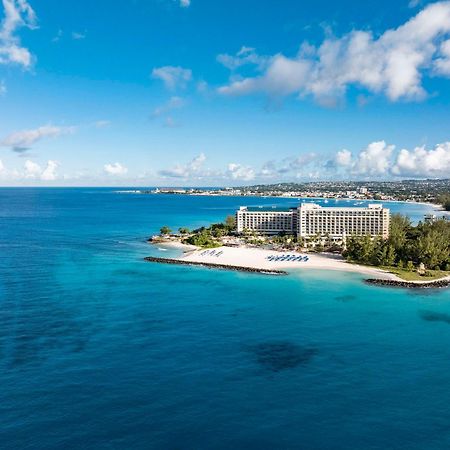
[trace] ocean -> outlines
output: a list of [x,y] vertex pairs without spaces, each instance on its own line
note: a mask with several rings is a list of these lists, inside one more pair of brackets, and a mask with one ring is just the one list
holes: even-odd
[[[285,277],[146,263],[143,256],[176,254],[145,243],[163,224],[175,229],[183,225],[192,228],[221,220],[241,205],[294,206],[299,200],[290,199],[120,194],[109,188],[48,189],[44,188],[1,188],[0,195],[0,447],[4,449],[298,449],[445,449],[450,448],[450,290],[406,290],[365,285],[360,274],[298,270]],[[425,205],[390,203],[391,212],[403,212],[418,222],[431,208]]]

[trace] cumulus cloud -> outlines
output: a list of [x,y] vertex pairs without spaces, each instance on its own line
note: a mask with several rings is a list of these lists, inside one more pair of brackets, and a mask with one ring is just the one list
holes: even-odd
[[74,133],[75,127],[59,127],[50,125],[46,125],[33,129],[23,130],[12,133],[0,141],[0,146],[11,147],[15,152],[22,153],[38,141],[44,138],[54,138],[64,134]]
[[109,175],[114,176],[121,176],[125,175],[128,171],[128,169],[118,162],[114,162],[116,163],[109,164],[105,164],[104,167],[104,172]]
[[44,181],[53,181],[57,179],[57,168],[59,167],[59,163],[57,161],[51,160],[48,161],[46,166],[43,170],[39,164],[34,162],[30,160],[26,160],[24,164],[24,173],[16,172],[13,173],[14,178],[18,179],[22,178],[29,179],[38,179]]
[[6,170],[4,165],[1,159],[0,162],[0,174],[4,173]]
[[402,149],[398,154],[395,164],[392,169],[393,174],[396,175],[418,177],[448,177],[450,173],[450,141],[437,145],[432,149],[427,150],[424,146],[417,147],[413,150]]
[[25,171],[25,177],[28,178],[35,178],[39,176],[42,172],[40,165],[30,160],[26,160],[24,165]]
[[389,172],[390,164],[390,159],[395,146],[393,145],[387,145],[385,141],[377,141],[369,144],[366,149],[360,152],[354,164],[353,171],[358,174],[365,175],[383,175]]
[[[317,102],[328,105],[343,97],[350,85],[375,93],[382,93],[392,101],[402,100],[421,100],[427,95],[422,85],[422,78],[425,72],[436,75],[450,76],[450,44],[448,44],[450,31],[450,1],[442,1],[427,6],[407,22],[395,29],[388,29],[377,38],[371,31],[355,30],[341,37],[327,37],[317,48],[305,42],[296,56],[292,57],[276,54],[269,58],[258,75],[235,80],[217,90],[223,95],[244,95],[259,92],[275,97],[295,95],[301,98],[310,95],[314,97]],[[220,57],[221,61],[231,68],[239,67],[240,59]],[[252,50],[251,55],[255,65],[259,64],[257,56]]]
[[192,78],[192,71],[178,66],[165,66],[158,68],[154,68],[152,72],[152,77],[155,79],[160,79],[164,84],[166,88],[172,91],[179,89],[184,89]]
[[342,150],[337,152],[335,160],[337,166],[342,167],[348,167],[351,165],[352,161],[352,155],[350,151],[345,149]]
[[51,160],[49,160],[46,167],[43,171],[41,175],[41,179],[47,181],[52,181],[57,179],[57,175],[56,171],[59,165],[57,161]]
[[332,163],[327,165],[331,168],[342,168],[348,171],[353,175],[373,176],[378,175],[389,175],[391,170],[391,159],[395,146],[393,145],[388,145],[384,140],[370,143],[366,148],[362,150],[354,157],[349,150],[345,149],[337,152]]
[[180,0],[179,4],[180,4],[181,7],[186,8],[190,6],[191,2],[191,0]]
[[235,163],[229,163],[227,170],[227,174],[231,179],[236,180],[249,181],[255,179],[255,170],[250,167]]
[[15,64],[28,69],[32,63],[32,56],[29,50],[21,45],[20,39],[16,34],[19,28],[25,27],[32,29],[36,28],[37,19],[34,11],[26,0],[3,0],[4,13],[4,17],[0,25],[0,64]]
[[336,153],[333,163],[331,166],[349,175],[356,176],[389,178],[390,177],[409,177],[424,178],[428,177],[437,178],[448,177],[450,173],[450,142],[446,142],[436,145],[434,148],[428,149],[424,146],[417,147],[412,150],[402,149],[396,152],[394,145],[388,145],[384,140],[371,143],[364,149],[355,155],[345,149]]

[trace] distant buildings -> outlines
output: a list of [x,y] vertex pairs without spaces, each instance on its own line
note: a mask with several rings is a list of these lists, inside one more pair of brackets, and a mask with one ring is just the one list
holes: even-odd
[[381,204],[370,204],[366,207],[322,207],[313,203],[302,203],[299,207],[287,209],[269,209],[241,207],[236,213],[237,231],[251,230],[264,235],[273,235],[281,233],[292,234],[307,239],[317,236],[327,236],[332,240],[337,242],[345,240],[345,237],[352,235],[361,235],[380,236],[387,239],[389,233],[390,209],[383,208]]

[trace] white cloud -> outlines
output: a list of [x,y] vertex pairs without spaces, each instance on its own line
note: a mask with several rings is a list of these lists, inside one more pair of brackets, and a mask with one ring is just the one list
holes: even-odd
[[30,160],[26,160],[24,165],[25,171],[25,177],[28,178],[35,178],[39,176],[42,172],[40,165]]
[[116,176],[120,176],[125,175],[128,171],[128,169],[121,164],[117,162],[116,162],[112,164],[105,164],[104,167],[104,171],[109,175]]
[[255,170],[250,167],[235,163],[229,163],[227,170],[227,174],[231,179],[236,180],[249,181],[255,179]]
[[450,142],[446,142],[436,145],[433,149],[428,149],[424,146],[417,147],[412,150],[405,149],[395,152],[395,145],[387,145],[385,141],[370,142],[370,144],[356,155],[352,155],[350,151],[344,149],[336,153],[334,160],[334,166],[348,175],[380,178],[399,177],[412,177],[423,178],[427,177],[442,178],[448,178],[450,171]]
[[86,38],[86,32],[72,32],[71,35],[73,40],[81,40]]
[[353,175],[374,176],[378,176],[389,175],[391,170],[391,160],[395,146],[386,144],[386,141],[377,141],[369,144],[366,148],[362,150],[354,157],[350,151],[346,149],[337,152],[330,166],[329,163],[324,165],[332,168],[335,167],[343,169]]
[[178,96],[172,96],[166,103],[154,109],[153,113],[152,114],[153,117],[158,117],[175,109],[179,109],[183,107],[186,103],[184,99]]
[[227,68],[231,70],[235,70],[240,67],[246,65],[250,64],[255,65],[261,68],[267,63],[268,58],[257,54],[254,48],[250,47],[243,46],[235,55],[223,54],[219,54],[216,59],[220,63]]
[[153,69],[152,74],[153,78],[162,80],[167,89],[171,90],[182,89],[186,87],[188,82],[192,80],[192,71],[178,66],[164,66],[162,67]]
[[396,162],[391,171],[396,175],[402,176],[423,177],[449,177],[450,171],[450,142],[446,142],[441,144],[436,145],[434,149],[427,150],[424,146],[418,147],[411,151],[404,149],[400,150],[397,157]]
[[26,160],[22,170],[15,169],[7,170],[0,160],[0,175],[2,179],[17,183],[22,181],[29,182],[30,180],[37,181],[54,181],[58,179],[57,170],[59,163],[53,160],[48,160],[44,169],[37,163],[30,160]]
[[0,141],[0,146],[10,147],[15,150],[18,151],[26,149],[41,139],[49,137],[56,137],[65,134],[73,133],[75,129],[74,127],[60,127],[49,125],[43,126],[34,129],[22,130],[9,135]]
[[387,145],[385,141],[377,141],[369,144],[365,150],[361,151],[354,165],[353,170],[355,173],[363,175],[384,175],[389,172],[391,155],[395,147],[394,145]]
[[264,163],[260,171],[255,174],[256,178],[271,179],[271,178],[278,179],[282,177],[294,177],[298,178],[305,175],[307,171],[311,166],[313,164],[317,163],[318,159],[318,155],[313,152],[309,152],[296,157],[287,157],[279,161],[272,160]]
[[39,179],[45,181],[53,181],[57,179],[57,175],[56,171],[59,166],[57,162],[53,160],[49,160],[46,167],[43,170],[40,165],[30,160],[26,160],[24,166],[25,171],[23,175],[24,178],[34,178]]
[[5,82],[3,80],[1,81],[0,82],[0,96],[2,96],[6,94],[7,90]]
[[450,38],[441,44],[440,49],[440,57],[436,59],[434,66],[436,73],[448,76],[450,75]]
[[17,30],[22,27],[26,27],[32,29],[36,28],[36,16],[32,8],[26,0],[3,0],[4,13],[4,17],[0,25],[0,64],[16,64],[26,68],[30,67],[32,62],[32,56],[29,50],[21,45],[20,39],[16,35]]
[[[300,97],[311,95],[320,103],[331,104],[344,95],[350,85],[376,93],[383,93],[392,101],[403,100],[419,100],[425,97],[426,93],[422,85],[422,77],[424,73],[450,75],[450,44],[445,43],[450,33],[450,0],[428,5],[414,17],[397,28],[387,30],[377,38],[371,31],[355,30],[339,38],[327,37],[318,48],[304,43],[296,56],[290,58],[280,54],[270,57],[264,65],[259,75],[232,81],[227,85],[219,88],[218,92],[227,95],[245,95],[258,92],[277,97],[295,94]],[[238,67],[243,58],[219,58],[231,68]],[[258,65],[257,55],[252,50],[247,52],[254,60],[253,64]]]
[[49,181],[53,181],[57,179],[57,175],[56,171],[59,166],[57,162],[53,160],[49,160],[46,167],[43,171],[41,175],[41,180]]
[[352,156],[351,152],[345,149],[342,150],[337,152],[335,160],[337,166],[343,167],[347,167],[351,165],[352,160]]
[[206,160],[206,157],[204,153],[200,153],[200,154],[192,159],[189,163],[185,164],[177,164],[169,169],[160,170],[157,174],[165,178],[182,178],[187,179],[191,178],[195,179],[199,179],[211,176],[214,173],[209,170],[202,168]]
[[184,8],[186,8],[190,6],[191,2],[191,0],[180,0],[180,6]]

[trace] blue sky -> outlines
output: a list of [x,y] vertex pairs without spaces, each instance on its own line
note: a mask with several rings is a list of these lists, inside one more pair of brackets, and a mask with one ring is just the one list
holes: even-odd
[[450,1],[302,1],[146,0],[112,1],[1,0],[0,11],[0,185],[225,185],[337,179],[379,179],[450,176]]

